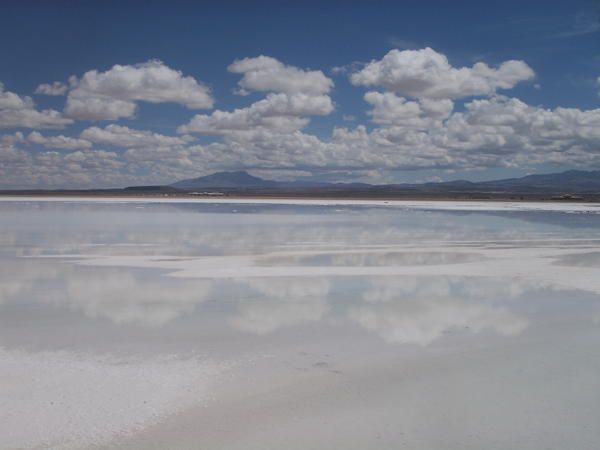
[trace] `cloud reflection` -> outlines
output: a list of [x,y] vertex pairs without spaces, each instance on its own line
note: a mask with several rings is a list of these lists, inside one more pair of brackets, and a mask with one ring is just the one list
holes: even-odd
[[147,326],[162,326],[176,318],[191,312],[201,303],[205,301],[211,290],[211,283],[207,281],[197,281],[178,283],[168,283],[159,276],[146,280],[142,280],[125,271],[112,270],[100,276],[96,273],[89,273],[67,280],[65,302],[69,308],[82,310],[86,316],[92,318],[107,318],[117,324],[139,324]]
[[[485,330],[490,330],[505,336],[512,336],[521,333],[528,325],[527,319],[511,311],[506,307],[496,304],[500,298],[511,296],[513,290],[503,284],[479,279],[455,279],[422,277],[403,279],[380,279],[362,294],[365,303],[349,308],[347,317],[369,331],[374,332],[386,341],[392,343],[413,343],[421,345],[428,345],[450,331],[467,331],[471,333],[479,333]],[[486,292],[484,297],[471,295],[477,291],[469,288],[470,284],[476,284]]]
[[358,277],[348,286],[348,279],[339,277],[317,277],[245,278],[225,280],[192,280],[167,277],[154,271],[77,266],[67,261],[58,263],[54,260],[28,260],[27,270],[9,265],[0,277],[0,301],[18,304],[27,301],[80,312],[89,319],[107,319],[116,324],[126,326],[163,327],[178,318],[191,314],[202,314],[201,305],[209,301],[215,302],[217,315],[212,317],[239,332],[261,335],[266,335],[282,329],[313,323],[355,324],[391,343],[413,343],[427,346],[450,331],[478,333],[488,330],[504,336],[517,335],[527,327],[528,319],[511,310],[514,299],[529,293],[534,287],[525,283],[467,277]]
[[256,278],[238,282],[244,284],[247,288],[256,292],[259,297],[255,300],[241,302],[237,310],[237,314],[229,319],[231,326],[240,331],[249,332],[261,335],[270,333],[280,328],[292,326],[307,322],[315,322],[320,320],[329,312],[330,307],[327,299],[330,293],[330,281],[323,279],[308,279],[304,278],[288,279],[262,279]]
[[173,280],[154,271],[146,272],[110,268],[90,269],[75,265],[68,261],[46,260],[20,260],[8,263],[0,259],[0,304],[11,303],[17,305],[34,304],[47,305],[81,312],[87,317],[92,319],[105,318],[116,324],[132,324],[151,327],[160,327],[174,319],[192,311],[209,296],[213,284],[206,280]]
[[[214,301],[217,320],[239,332],[263,335],[287,328],[331,321],[361,328],[389,342],[428,345],[450,332],[480,333],[490,332],[505,336],[516,335],[527,327],[528,321],[509,300],[530,294],[535,289],[586,289],[592,293],[600,293],[600,285],[589,275],[596,266],[598,241],[589,232],[548,229],[507,216],[365,208],[303,208],[263,207],[252,205],[146,205],[142,211],[127,205],[58,205],[29,203],[3,209],[3,232],[0,238],[0,304],[39,303],[78,312],[91,319],[106,319],[116,324],[163,327],[179,318],[203,312],[204,304]],[[589,257],[560,257],[577,248],[585,249]],[[83,257],[86,266],[79,265],[74,257]],[[165,276],[167,270],[181,278]],[[556,266],[557,260],[570,266]]]

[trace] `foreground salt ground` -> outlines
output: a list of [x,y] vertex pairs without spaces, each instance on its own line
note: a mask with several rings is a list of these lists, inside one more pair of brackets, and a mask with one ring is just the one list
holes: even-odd
[[597,347],[600,342],[600,216],[569,211],[437,211],[391,206],[373,208],[360,205],[153,204],[23,201],[0,203],[3,220],[0,240],[0,398],[4,407],[0,424],[0,448],[209,448],[213,449],[400,448],[494,449],[597,448],[600,438],[595,422],[600,413]]
[[196,404],[209,401],[211,388],[221,369],[218,365],[193,358],[179,359],[172,356],[142,360],[120,359],[108,356],[71,354],[63,351],[33,353],[20,351],[0,349],[0,372],[2,376],[0,396],[3,400],[3,411],[0,415],[1,448],[79,448],[95,443],[105,443],[119,435],[123,437],[157,423],[169,415]]

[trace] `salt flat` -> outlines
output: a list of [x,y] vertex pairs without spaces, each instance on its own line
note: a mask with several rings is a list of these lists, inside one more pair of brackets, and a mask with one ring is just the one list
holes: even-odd
[[600,342],[600,219],[595,205],[463,202],[347,202],[123,199],[18,199],[0,199],[0,404],[0,448],[311,449],[411,448],[478,449],[598,448],[600,438],[595,419],[600,415],[597,347]]
[[429,201],[397,200],[340,199],[286,198],[239,198],[205,197],[192,198],[170,197],[81,197],[74,196],[62,197],[41,197],[3,196],[0,201],[7,202],[19,202],[28,201],[43,202],[126,203],[142,204],[147,203],[176,203],[246,205],[287,205],[310,206],[383,206],[398,207],[414,209],[460,211],[551,211],[600,213],[600,204],[584,202],[533,202],[487,201],[469,201],[433,200]]

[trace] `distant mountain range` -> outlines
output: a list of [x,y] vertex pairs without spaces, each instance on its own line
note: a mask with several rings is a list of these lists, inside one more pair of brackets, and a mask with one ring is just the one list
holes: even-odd
[[542,174],[513,178],[476,182],[461,180],[442,182],[389,184],[339,183],[322,182],[309,179],[301,179],[294,181],[277,181],[260,178],[243,171],[219,172],[206,176],[178,181],[169,185],[135,186],[123,188],[60,189],[54,190],[40,189],[0,190],[0,195],[28,195],[51,196],[65,195],[88,196],[196,196],[271,197],[322,198],[423,200],[524,200],[535,201],[558,200],[575,200],[600,203],[600,170],[592,171],[571,170],[559,173]]
[[[412,183],[377,185],[361,183],[334,183],[307,181],[294,181],[286,182],[269,180],[254,176],[244,171],[224,172],[218,172],[211,175],[190,179],[183,180],[161,188],[189,191],[200,190],[217,190],[228,191],[248,190],[271,191],[303,190],[320,191],[358,191],[385,192],[400,190],[404,191],[431,192],[510,193],[600,193],[600,171],[591,171],[571,170],[559,173],[528,175],[523,177],[477,182],[461,180],[431,183]],[[146,188],[159,188],[156,186],[127,188],[139,190]]]
[[600,192],[600,170],[596,171],[571,170],[558,173],[528,175],[523,177],[478,182],[460,181],[433,183],[428,183],[429,186],[435,186],[439,188],[448,188],[464,190],[476,190],[485,192],[498,191],[515,191],[522,190],[526,192],[536,191],[545,192],[575,192],[579,193],[594,192]]

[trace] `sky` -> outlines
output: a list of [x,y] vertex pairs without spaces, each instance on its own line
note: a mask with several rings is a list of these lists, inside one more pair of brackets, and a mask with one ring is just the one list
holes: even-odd
[[121,187],[133,185],[164,184],[225,170],[246,170],[255,175],[278,180],[302,179],[368,183],[417,182],[460,179],[481,180],[576,169],[600,169],[600,0],[544,1],[410,1],[194,2],[114,1],[80,2],[3,0],[0,18],[0,189]]

